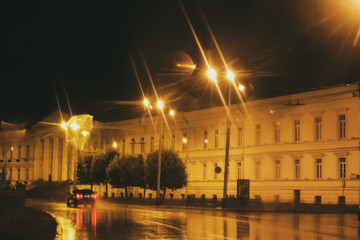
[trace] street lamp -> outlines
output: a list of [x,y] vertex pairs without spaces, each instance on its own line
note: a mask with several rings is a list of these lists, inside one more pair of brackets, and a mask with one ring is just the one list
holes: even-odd
[[238,89],[242,92],[245,90],[245,86],[241,84],[239,84]]
[[[164,114],[163,116],[164,102],[160,100],[159,99],[156,105],[157,105],[157,107],[161,113],[161,119],[159,135],[159,141],[158,160],[158,169],[157,184],[157,188],[156,199],[159,200],[160,198],[160,193],[161,167],[161,162],[162,144],[162,125]],[[144,99],[144,105],[149,109],[151,109],[151,105],[150,105],[148,100],[146,99]],[[172,116],[176,115],[174,114],[176,113],[172,110],[170,110],[169,113]],[[150,111],[149,112],[150,114]],[[155,129],[155,126],[154,127]]]
[[[64,129],[67,142],[74,145],[79,151],[82,151],[86,142],[90,135],[90,132],[93,126],[93,117],[90,115],[85,114],[83,115],[79,115],[71,117],[68,122],[63,122],[59,125]],[[77,171],[77,157],[74,161],[74,189],[76,188],[77,182],[76,169]]]
[[[160,189],[161,171],[161,163],[162,139],[162,116],[161,119],[161,124],[159,134],[159,143],[158,160],[158,168],[157,185],[157,195],[156,197],[158,201],[160,198]],[[163,110],[163,103],[160,99],[157,103],[157,106],[162,113]]]
[[216,80],[217,75],[216,71],[212,68],[210,68],[207,70],[207,74],[209,78],[210,79],[215,82],[217,82],[217,78]]
[[[231,86],[229,86],[229,94],[227,110],[226,131],[226,141],[225,154],[224,173],[224,177],[223,198],[223,207],[226,207],[227,203],[227,186],[228,182],[229,166],[229,158],[230,138],[230,119],[229,119],[231,103]],[[217,80],[216,78],[217,74],[215,70],[211,68],[209,68],[207,72],[208,77],[217,84]],[[228,70],[226,76],[229,81],[234,84],[235,76],[235,75],[232,71]]]

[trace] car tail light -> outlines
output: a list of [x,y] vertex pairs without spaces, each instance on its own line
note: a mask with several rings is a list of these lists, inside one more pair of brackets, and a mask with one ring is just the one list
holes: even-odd
[[98,198],[97,197],[96,194],[91,194],[91,198],[94,199]]
[[76,199],[82,199],[83,197],[83,195],[81,194],[76,194]]

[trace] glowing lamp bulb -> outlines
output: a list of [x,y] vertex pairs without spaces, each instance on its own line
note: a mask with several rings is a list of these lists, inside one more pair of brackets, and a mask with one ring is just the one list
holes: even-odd
[[176,113],[172,110],[170,110],[169,114],[172,116],[176,115],[174,114]]
[[72,123],[70,127],[75,131],[81,127],[76,123]]
[[227,72],[227,77],[230,81],[234,82],[234,81],[235,76],[234,73],[229,70]]
[[149,101],[146,99],[145,98],[144,102],[143,102],[146,107],[150,106],[149,105]]
[[157,107],[162,110],[163,108],[163,103],[160,99],[157,103]]
[[117,143],[115,142],[113,142],[113,148],[117,149],[115,148],[117,148]]
[[84,130],[84,131],[81,132],[82,135],[86,137],[87,136],[89,132],[88,132]]
[[187,143],[187,138],[183,137],[182,141],[184,142],[182,143]]
[[62,122],[61,125],[62,128],[66,130],[67,130],[67,124],[64,122]]
[[244,85],[240,84],[238,87],[238,88],[240,91],[244,91],[245,89]]
[[217,74],[215,70],[211,68],[209,68],[207,72],[208,77],[215,82],[216,82],[216,78]]

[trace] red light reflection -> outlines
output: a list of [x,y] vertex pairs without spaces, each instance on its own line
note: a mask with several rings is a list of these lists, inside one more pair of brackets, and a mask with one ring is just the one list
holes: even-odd
[[82,210],[79,209],[77,212],[76,220],[77,230],[81,229],[83,225],[83,214]]

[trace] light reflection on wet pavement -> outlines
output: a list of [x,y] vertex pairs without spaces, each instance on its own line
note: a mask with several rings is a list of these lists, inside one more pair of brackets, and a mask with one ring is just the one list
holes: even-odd
[[356,214],[302,214],[280,213],[245,213],[225,212],[217,210],[183,209],[128,205],[98,202],[95,208],[67,208],[65,203],[34,200],[27,200],[27,206],[47,211],[56,217],[62,228],[60,239],[154,239],[254,239],[258,240],[265,239],[277,240],[282,239],[312,239],[316,240],[339,239],[360,239],[359,230],[359,222]]

